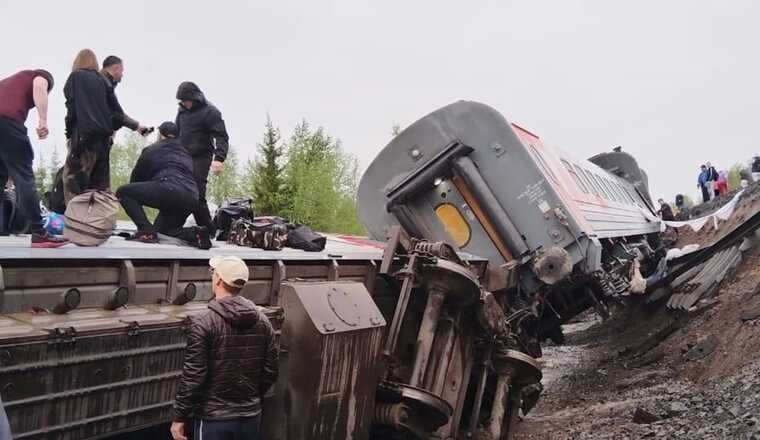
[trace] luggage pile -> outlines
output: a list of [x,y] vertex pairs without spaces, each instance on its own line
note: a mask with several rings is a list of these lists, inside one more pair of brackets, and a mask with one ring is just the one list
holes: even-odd
[[226,199],[222,207],[217,212],[214,220],[218,230],[217,240],[240,246],[270,250],[281,250],[284,246],[311,252],[318,252],[324,250],[326,243],[326,237],[316,233],[307,226],[289,223],[281,217],[269,216],[255,217],[253,212],[251,199],[240,198]]

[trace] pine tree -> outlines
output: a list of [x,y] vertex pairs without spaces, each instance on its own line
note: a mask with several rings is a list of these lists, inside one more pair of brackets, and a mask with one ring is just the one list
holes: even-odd
[[304,119],[295,129],[288,147],[288,158],[284,174],[285,214],[291,221],[308,225],[314,229],[326,232],[361,233],[362,228],[358,221],[355,206],[356,184],[358,180],[358,169],[356,159],[343,151],[340,141],[332,138],[321,127],[313,131]]
[[248,194],[252,194],[254,199],[255,213],[263,215],[281,215],[283,210],[283,167],[280,160],[284,154],[284,146],[280,144],[281,138],[279,129],[273,125],[271,119],[268,114],[262,142],[257,145],[259,157],[256,161],[248,161],[246,168]]

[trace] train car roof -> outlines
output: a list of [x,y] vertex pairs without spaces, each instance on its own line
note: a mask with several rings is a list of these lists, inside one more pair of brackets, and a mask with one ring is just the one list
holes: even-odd
[[74,244],[68,244],[59,248],[49,249],[31,248],[29,244],[20,244],[17,237],[0,237],[0,263],[4,260],[33,259],[57,260],[95,259],[120,260],[126,259],[135,260],[147,259],[154,260],[206,260],[215,255],[235,255],[245,260],[378,260],[382,259],[384,244],[367,238],[344,235],[327,235],[327,244],[322,252],[309,252],[286,247],[279,251],[269,251],[213,241],[214,247],[208,250],[203,250],[181,245],[170,239],[162,239],[160,244],[148,244],[126,240],[118,236],[114,236],[101,246],[93,247],[80,247]]
[[[31,248],[29,244],[21,245],[17,237],[0,237],[0,265],[5,260],[91,260],[95,259],[110,260],[207,260],[216,255],[234,255],[248,261],[265,261],[286,260],[301,261],[350,260],[359,261],[382,260],[385,243],[365,237],[336,234],[325,234],[327,240],[325,250],[318,252],[312,252],[286,247],[278,251],[273,251],[240,246],[214,241],[212,249],[202,250],[180,244],[173,239],[161,235],[161,243],[151,244],[130,241],[118,236],[114,236],[101,246],[93,247],[81,247],[71,243],[55,249]],[[486,260],[484,258],[462,252],[457,252],[462,258],[473,262]]]

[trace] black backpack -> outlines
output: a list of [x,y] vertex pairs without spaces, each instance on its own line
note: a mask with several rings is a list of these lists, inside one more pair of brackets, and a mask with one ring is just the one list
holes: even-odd
[[221,207],[217,209],[214,219],[214,223],[218,231],[217,236],[217,241],[227,241],[233,222],[238,219],[254,219],[253,203],[253,199],[240,197],[238,198],[226,198]]
[[309,227],[301,225],[296,225],[289,231],[286,245],[289,247],[310,252],[319,252],[325,249],[326,243],[326,237],[312,231]]

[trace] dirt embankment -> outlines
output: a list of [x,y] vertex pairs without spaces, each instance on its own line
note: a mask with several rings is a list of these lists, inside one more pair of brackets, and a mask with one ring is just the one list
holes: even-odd
[[[582,322],[566,328],[567,344],[561,347],[546,347],[544,363],[546,391],[538,405],[525,419],[518,431],[517,439],[628,439],[651,438],[694,439],[760,439],[760,242],[746,252],[734,276],[723,281],[713,302],[689,313],[670,311],[661,304],[647,305],[632,297],[626,307],[616,308],[614,317],[604,322],[591,313],[584,316]],[[681,238],[681,244],[692,242],[709,243],[760,209],[760,189],[753,189],[752,193],[741,201],[734,216],[715,230]]]

